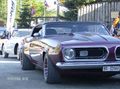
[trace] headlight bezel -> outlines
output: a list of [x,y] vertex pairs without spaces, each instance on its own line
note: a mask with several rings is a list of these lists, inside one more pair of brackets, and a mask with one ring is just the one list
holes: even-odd
[[118,47],[117,45],[114,52],[116,60],[118,60],[119,62],[120,59],[117,54],[117,50],[120,50],[117,48],[120,48],[120,44]]
[[63,55],[65,59],[70,60],[75,58],[75,50],[72,48],[65,48],[63,51]]

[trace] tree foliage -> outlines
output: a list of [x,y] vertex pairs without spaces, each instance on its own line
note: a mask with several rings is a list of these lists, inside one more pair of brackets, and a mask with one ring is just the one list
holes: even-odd
[[22,7],[24,8],[21,8],[20,17],[18,20],[18,27],[23,28],[29,28],[30,26],[31,19],[31,15],[29,5],[23,5]]
[[[22,0],[21,5],[22,3],[22,5],[18,7],[22,7],[19,9],[19,11],[17,19],[18,27],[21,28],[29,28],[31,24],[31,20],[32,18],[30,17],[35,16],[39,16],[43,14],[43,10],[42,12],[43,8],[42,2],[41,2],[34,0]],[[33,9],[34,9],[34,13],[31,13]]]
[[[34,17],[44,16],[44,0],[16,0],[17,2],[16,10],[17,8],[16,13],[16,21],[18,21],[18,18],[20,20],[22,16],[21,17],[24,8],[24,5],[28,5],[29,13],[31,13],[31,8],[34,7],[35,9],[35,14],[31,15]],[[7,10],[8,0],[0,0],[0,21],[4,22],[2,21],[4,21],[5,24],[7,21]],[[55,12],[54,10],[49,10],[51,11],[46,11],[46,16],[52,16],[56,13]]]
[[64,12],[64,18],[67,20],[76,21],[77,19],[78,8],[79,8],[84,5],[94,2],[96,0],[65,0],[65,2],[63,3],[66,8],[67,6],[68,10],[69,11]]
[[[34,17],[43,17],[44,15],[44,8],[45,10],[44,4],[44,0],[22,0],[22,6],[20,6],[17,7],[21,9],[19,9],[18,10],[19,12],[17,16],[18,26],[22,28],[30,27],[30,24],[32,20],[35,20],[31,18]],[[47,6],[46,8],[46,15],[44,16],[49,16],[53,15],[54,11],[50,10],[52,11],[47,11]],[[24,6],[27,5],[27,7]],[[22,7],[22,9],[20,8],[21,7]],[[19,3],[18,5],[20,5]]]
[[7,0],[0,0],[0,21],[4,22],[5,23],[6,22],[7,12]]
[[29,5],[30,9],[34,8],[35,12],[33,16],[37,17],[38,16],[43,16],[44,10],[44,5],[42,1],[40,0],[23,0],[23,4],[25,4]]

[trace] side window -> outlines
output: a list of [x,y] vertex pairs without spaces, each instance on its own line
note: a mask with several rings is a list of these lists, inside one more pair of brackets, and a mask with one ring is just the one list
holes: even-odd
[[39,32],[40,36],[41,35],[43,34],[43,30],[41,29]]
[[41,32],[40,30],[40,34],[43,38],[45,36],[45,32],[46,26],[44,23],[42,26]]

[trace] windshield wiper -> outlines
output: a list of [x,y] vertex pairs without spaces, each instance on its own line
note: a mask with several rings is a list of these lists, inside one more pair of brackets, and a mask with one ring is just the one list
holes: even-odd
[[75,34],[73,33],[61,33],[57,35],[68,35],[73,36]]

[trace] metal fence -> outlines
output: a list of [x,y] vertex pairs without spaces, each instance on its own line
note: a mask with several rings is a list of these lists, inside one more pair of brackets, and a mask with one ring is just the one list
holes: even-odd
[[113,16],[111,16],[111,12],[116,11],[120,11],[120,1],[112,1],[108,2],[100,2],[92,4],[87,5],[80,8],[79,7],[78,14],[78,21],[94,21],[101,22],[108,26],[110,26],[114,18],[110,18]]

